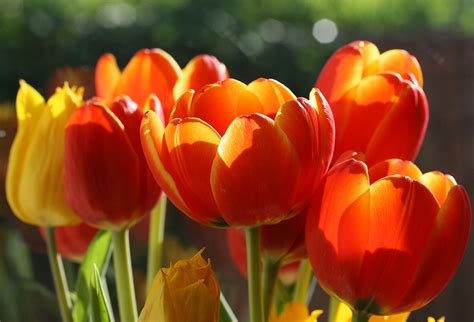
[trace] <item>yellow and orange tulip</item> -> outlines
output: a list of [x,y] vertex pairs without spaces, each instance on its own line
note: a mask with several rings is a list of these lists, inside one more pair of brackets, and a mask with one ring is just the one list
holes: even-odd
[[44,98],[33,88],[24,81],[20,81],[20,88],[18,92],[16,104],[18,123],[18,129],[10,152],[6,183],[6,189],[8,202],[15,215],[24,222],[40,226],[58,226],[74,224],[80,222],[79,218],[75,215],[66,203],[64,192],[64,132],[66,124],[70,116],[82,103],[82,89],[72,88],[67,84],[60,88],[45,102]]
[[247,85],[230,78],[220,83],[207,86],[196,92],[188,91],[179,98],[172,114],[172,119],[165,128],[154,112],[148,112],[144,117],[141,128],[143,148],[154,177],[173,203],[192,219],[204,224],[216,226],[246,226],[277,223],[299,213],[307,203],[316,186],[328,169],[333,150],[334,126],[331,111],[324,98],[317,89],[312,92],[313,103],[303,98],[296,98],[290,90],[275,80],[259,79]]
[[309,207],[306,229],[307,250],[318,281],[323,288],[356,310],[371,314],[386,315],[415,310],[427,304],[441,292],[458,268],[466,246],[471,224],[471,207],[467,193],[452,177],[436,171],[423,174],[412,162],[395,159],[383,161],[368,169],[364,162],[351,159],[336,164],[328,173]]
[[320,73],[316,84],[328,101],[333,111],[336,127],[336,140],[334,156],[335,160],[348,149],[366,154],[366,164],[372,165],[380,161],[391,158],[399,158],[413,161],[417,155],[425,134],[428,120],[428,105],[426,97],[421,87],[423,83],[421,68],[416,58],[405,51],[396,49],[387,51],[381,54],[375,45],[366,41],[356,41],[341,48],[332,55]]
[[138,322],[185,322],[189,321],[202,322],[216,322],[219,320],[220,300],[220,287],[215,275],[211,267],[210,261],[205,261],[201,255],[202,250],[189,260],[180,260],[168,268],[164,268],[159,271],[154,280],[139,318]]

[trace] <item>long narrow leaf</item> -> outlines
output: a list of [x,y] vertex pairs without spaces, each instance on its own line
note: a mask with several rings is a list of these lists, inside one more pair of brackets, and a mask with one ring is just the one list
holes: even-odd
[[221,291],[220,298],[220,311],[219,322],[238,322],[238,320],[232,310],[230,306],[224,296],[222,292]]
[[92,284],[90,290],[90,297],[89,301],[90,307],[89,311],[90,315],[90,322],[113,322],[114,320],[111,308],[104,289],[99,271],[96,265],[94,265],[94,270],[92,278]]
[[92,283],[92,279],[94,276],[94,264],[96,265],[99,272],[103,275],[107,269],[111,254],[112,247],[111,240],[111,233],[104,231],[100,231],[95,237],[90,246],[86,254],[79,270],[78,276],[75,289],[76,295],[76,300],[73,312],[73,318],[75,322],[88,322],[88,315],[87,310],[89,305],[90,295],[89,289],[90,290]]

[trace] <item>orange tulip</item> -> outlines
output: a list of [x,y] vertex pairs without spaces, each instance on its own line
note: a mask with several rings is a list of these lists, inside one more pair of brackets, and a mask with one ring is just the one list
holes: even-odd
[[97,99],[88,102],[73,113],[66,127],[65,138],[65,193],[68,204],[83,221],[97,228],[118,230],[130,227],[147,214],[155,204],[159,197],[161,191],[154,181],[146,163],[140,143],[139,129],[143,111],[127,97],[117,99],[109,108],[104,102]]
[[387,315],[416,310],[429,302],[438,295],[452,277],[460,263],[467,243],[471,224],[471,208],[467,193],[452,177],[436,171],[423,174],[412,162],[395,159],[383,161],[368,169],[364,162],[351,159],[337,164],[330,170],[310,206],[306,228],[307,251],[319,283],[322,287],[357,311],[380,315]]
[[288,88],[274,80],[259,79],[247,85],[232,79],[217,84],[206,86],[197,92],[189,91],[182,95],[177,102],[170,122],[165,129],[154,112],[147,112],[142,123],[142,144],[150,167],[157,181],[173,203],[192,219],[204,224],[216,226],[246,226],[277,223],[294,215],[302,210],[321,178],[327,171],[332,155],[334,131],[330,109],[322,95],[316,89],[312,94],[313,103],[303,98],[296,99]]
[[[76,262],[80,262],[82,259],[98,230],[84,223],[77,224],[79,225],[65,226],[61,226],[55,227],[55,238],[58,251],[63,257]],[[40,227],[40,232],[43,238],[46,239],[44,228]]]
[[334,158],[336,159],[347,150],[352,150],[366,154],[366,161],[368,165],[390,158],[399,158],[413,161],[417,155],[425,134],[428,120],[428,105],[426,97],[421,87],[423,82],[421,68],[415,57],[403,50],[390,50],[380,54],[378,48],[372,43],[365,41],[357,41],[341,48],[333,54],[322,70],[316,84],[327,99],[333,111],[336,127],[336,140]]
[[136,53],[121,73],[113,54],[108,53],[103,55],[97,62],[95,79],[97,96],[105,99],[110,102],[117,96],[127,95],[142,108],[151,93],[157,96],[164,112],[165,121],[167,122],[175,100],[188,89],[198,89],[205,85],[228,78],[227,68],[213,56],[205,55],[197,56],[189,62],[183,71],[171,55],[160,49],[143,49]]

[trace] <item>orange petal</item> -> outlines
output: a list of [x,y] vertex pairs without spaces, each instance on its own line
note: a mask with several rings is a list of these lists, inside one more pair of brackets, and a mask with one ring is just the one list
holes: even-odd
[[421,263],[418,267],[418,273],[407,295],[399,304],[399,310],[403,309],[414,310],[426,304],[439,294],[443,290],[458,268],[462,258],[468,241],[472,218],[472,213],[471,206],[468,195],[462,186],[456,185],[451,189],[445,202],[439,212],[434,225]]
[[445,175],[438,171],[434,171],[423,174],[418,180],[428,187],[438,201],[441,206],[444,203],[448,194],[452,187],[456,185],[456,181],[453,177],[449,175]]
[[246,85],[237,80],[232,79],[228,79],[219,84],[211,85],[207,86],[196,93],[192,100],[190,113],[187,115],[197,117],[205,121],[214,127],[220,135],[224,134],[230,124],[238,114],[237,113],[237,105],[240,94],[246,89]]
[[194,95],[194,90],[188,90],[182,95],[177,100],[170,115],[170,120],[174,119],[175,118],[184,118],[189,116],[193,116],[191,114],[191,102]]
[[422,176],[422,172],[420,170],[415,164],[410,161],[403,160],[397,159],[388,159],[380,162],[369,168],[369,176],[372,183],[382,178],[393,175],[397,174],[409,177],[414,180],[418,180]]
[[[296,99],[296,96],[285,86],[279,82],[275,80],[271,79],[260,78],[248,84],[247,90],[255,95],[260,104],[261,104],[262,108],[259,112],[267,115],[273,118],[283,103],[290,100]],[[239,107],[243,104],[240,102]],[[240,112],[238,115],[242,115]]]
[[216,57],[208,55],[200,55],[193,58],[186,66],[183,70],[183,74],[179,78],[174,87],[173,91],[174,99],[177,100],[186,90],[192,89],[196,91],[206,85],[218,82],[228,78],[229,76],[226,66],[217,59]]
[[421,88],[408,81],[402,81],[400,90],[397,99],[391,107],[389,112],[381,122],[368,145],[366,153],[367,159],[367,163],[371,165],[377,162],[385,159],[396,158],[407,160],[414,160],[417,155],[425,134],[428,120],[428,106],[425,94]]
[[421,68],[416,58],[406,51],[398,49],[394,49],[385,52],[380,55],[379,60],[379,71],[385,71],[394,72],[400,74],[403,78],[407,80],[411,80],[410,74],[412,74],[416,79],[420,87],[423,87],[423,78]]
[[187,118],[185,119],[173,119],[166,128],[165,133],[166,144],[173,169],[173,177],[181,194],[192,212],[188,215],[202,223],[217,225],[225,224],[220,216],[212,194],[210,183],[211,167],[217,152],[217,148],[220,140],[219,134],[211,127],[206,123],[199,119],[195,118]]
[[415,275],[429,236],[430,230],[436,218],[439,208],[437,203],[430,191],[422,184],[407,177],[397,176],[392,176],[377,181],[371,185],[370,194],[370,235],[361,271],[357,293],[361,299],[368,301],[370,307],[355,307],[361,310],[365,309],[374,310],[377,305],[382,308],[378,313],[398,313],[392,309],[404,295]]
[[255,225],[276,223],[292,215],[294,205],[290,199],[295,190],[300,168],[297,154],[287,137],[279,128],[274,126],[274,122],[269,118],[260,114],[252,114],[234,119],[221,140],[211,173],[211,183],[213,194],[219,209],[226,221],[232,225]]
[[160,49],[143,49],[136,53],[124,69],[114,93],[115,96],[129,95],[142,109],[150,94],[154,94],[158,96],[163,106],[165,116],[166,120],[169,116],[173,102],[172,90],[181,72],[180,68],[172,56]]
[[170,173],[170,165],[169,157],[167,153],[166,147],[163,147],[164,135],[164,127],[162,122],[156,114],[151,109],[143,117],[140,131],[143,150],[149,167],[156,181],[170,199],[182,212],[187,213],[191,212],[177,188],[175,180]]
[[95,79],[96,95],[108,101],[113,100],[114,96],[115,89],[121,75],[121,73],[116,61],[115,56],[109,53],[106,53],[100,57],[96,65],[95,72]]
[[[369,181],[365,163],[351,159],[335,165],[328,173],[311,203],[307,213],[306,236],[306,242],[309,255],[318,280],[324,288],[335,293],[340,297],[348,301],[353,299],[353,284],[347,283],[360,268],[360,257],[363,253],[361,249],[365,247],[368,227],[367,222],[369,210]],[[346,237],[347,243],[341,240]],[[340,224],[342,219],[345,225]]]
[[339,49],[333,54],[325,65],[320,73],[315,87],[319,88],[327,99],[331,104],[339,99],[360,82],[363,75],[364,67],[364,61],[361,49],[356,44],[349,44]]

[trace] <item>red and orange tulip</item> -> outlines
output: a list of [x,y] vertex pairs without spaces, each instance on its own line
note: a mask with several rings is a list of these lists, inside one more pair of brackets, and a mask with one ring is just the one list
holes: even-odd
[[334,156],[335,160],[348,149],[366,154],[366,161],[368,165],[390,158],[399,158],[413,161],[417,155],[426,131],[428,119],[428,105],[426,97],[421,87],[423,83],[421,68],[416,58],[405,51],[396,49],[387,51],[381,54],[375,45],[366,41],[357,41],[341,48],[333,54],[322,70],[316,84],[328,101],[333,111],[336,127],[336,142]]
[[192,59],[182,71],[172,56],[160,49],[143,49],[136,53],[121,73],[113,54],[108,53],[103,55],[97,63],[95,80],[97,96],[105,99],[110,102],[117,96],[127,95],[142,108],[151,94],[157,95],[163,109],[165,120],[167,122],[173,105],[176,99],[188,89],[196,90],[208,84],[228,78],[227,68],[213,56],[205,55],[199,55]]
[[140,143],[139,128],[143,113],[131,99],[124,97],[114,101],[109,108],[105,103],[97,99],[88,102],[73,113],[66,127],[65,138],[65,194],[69,205],[83,221],[95,227],[106,229],[122,229],[130,227],[150,211],[158,199],[160,192],[147,166]]
[[316,89],[312,94],[314,104],[303,98],[297,98],[285,86],[274,80],[259,79],[247,85],[232,79],[207,86],[197,92],[189,91],[182,95],[177,102],[170,122],[165,128],[154,112],[146,113],[142,125],[142,142],[149,165],[157,181],[173,203],[192,219],[204,224],[216,226],[246,226],[277,223],[294,215],[302,210],[320,179],[327,171],[333,152],[334,125],[330,109],[322,95]]
[[350,159],[337,164],[330,170],[311,204],[307,215],[306,236],[307,250],[319,283],[325,289],[356,310],[379,315],[385,315],[415,310],[430,302],[444,288],[459,266],[467,243],[471,224],[471,208],[467,193],[452,177],[436,171],[423,174],[412,162],[395,159],[383,161],[368,169],[363,162]]

